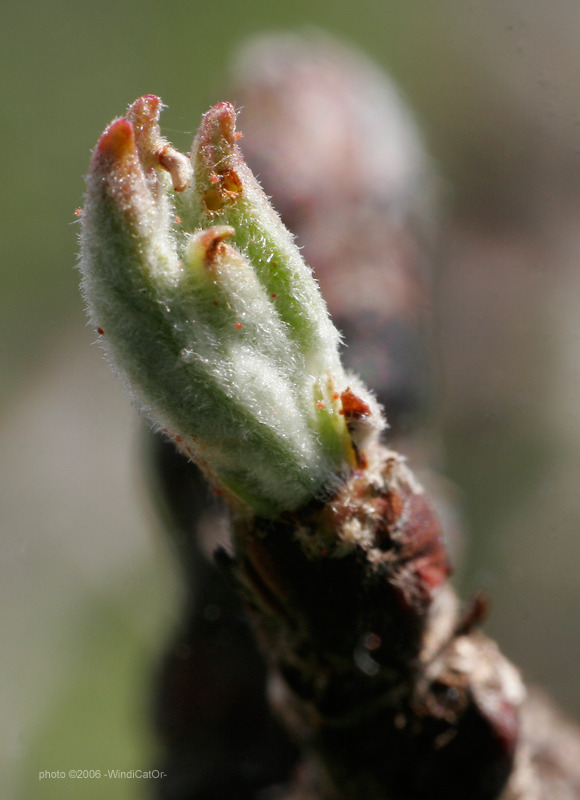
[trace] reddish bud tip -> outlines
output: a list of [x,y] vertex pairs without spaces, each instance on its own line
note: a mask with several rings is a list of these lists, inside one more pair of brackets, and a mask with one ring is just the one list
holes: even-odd
[[226,101],[218,104],[213,107],[204,115],[200,130],[206,136],[210,136],[213,140],[217,139],[224,140],[233,147],[237,138],[240,138],[236,131],[236,117],[235,110],[232,104]]
[[126,117],[134,128],[136,144],[140,160],[145,170],[155,167],[161,167],[171,175],[174,190],[178,192],[184,191],[191,181],[192,169],[189,159],[170,145],[161,135],[159,121],[162,105],[160,98],[154,95],[144,95],[136,100],[129,106]]
[[113,121],[108,127],[99,139],[95,152],[95,156],[99,161],[110,162],[116,162],[136,153],[133,125],[126,118],[121,118]]
[[126,116],[132,123],[137,131],[142,131],[149,132],[153,126],[157,124],[160,116],[162,104],[160,98],[154,95],[144,95],[135,100],[128,108]]
[[203,117],[194,145],[194,152],[197,152],[206,173],[206,179],[212,180],[212,173],[222,174],[226,170],[233,167],[232,157],[241,158],[236,144],[237,134],[235,127],[236,117],[233,105],[228,102],[222,102],[211,108]]

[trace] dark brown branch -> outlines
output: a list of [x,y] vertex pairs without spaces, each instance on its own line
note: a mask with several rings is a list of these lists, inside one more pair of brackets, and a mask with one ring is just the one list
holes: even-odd
[[[237,527],[235,538],[236,562],[233,568],[244,593],[261,647],[270,663],[273,701],[278,713],[310,759],[320,797],[424,800],[487,799],[497,798],[512,774],[518,735],[518,709],[525,695],[518,675],[489,640],[477,631],[459,633],[455,599],[445,580],[448,572],[439,525],[423,494],[415,489],[403,465],[391,452],[383,452],[380,476],[361,473],[324,509],[272,525],[257,521]],[[325,527],[332,530],[339,544],[326,549]]]

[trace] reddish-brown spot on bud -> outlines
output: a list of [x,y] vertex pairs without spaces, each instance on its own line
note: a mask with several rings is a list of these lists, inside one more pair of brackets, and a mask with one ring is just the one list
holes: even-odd
[[243,326],[241,322],[236,322],[234,325],[235,328],[239,330],[243,328]]
[[224,253],[226,246],[223,240],[234,236],[235,231],[232,227],[223,225],[218,225],[202,231],[195,237],[196,248],[200,246],[204,264],[209,267],[214,266],[216,259]]
[[275,300],[278,299],[278,294],[274,293],[272,293],[271,296],[271,298]]
[[181,224],[182,220],[180,216],[175,216],[175,223],[177,224]]
[[320,401],[317,401],[316,406],[317,409],[323,409],[325,406],[324,402],[322,400],[318,400]]
[[242,183],[236,171],[232,169],[229,169],[222,173],[222,190],[233,200],[238,197],[242,190]]
[[216,212],[222,209],[225,205],[235,202],[242,193],[242,183],[236,171],[232,169],[226,169],[221,172],[215,172],[211,174],[210,179],[212,185],[204,193],[204,200],[207,210]]
[[174,440],[177,443],[179,443],[183,441],[183,437],[179,435],[175,435]]
[[97,327],[97,333],[102,336],[105,332],[104,331],[101,327]]
[[83,209],[81,208],[76,208],[74,212],[74,215],[77,216],[81,216],[83,212]]
[[342,412],[348,420],[358,420],[370,415],[371,411],[370,407],[361,399],[354,394],[350,388],[348,388],[340,395],[342,402]]

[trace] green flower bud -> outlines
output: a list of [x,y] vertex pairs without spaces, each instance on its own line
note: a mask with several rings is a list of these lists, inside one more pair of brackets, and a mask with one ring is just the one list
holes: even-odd
[[234,109],[228,102],[217,105],[204,116],[190,158],[176,151],[160,134],[158,121],[161,105],[159,98],[147,95],[134,102],[124,118],[114,120],[102,135],[91,158],[82,223],[80,267],[90,316],[115,369],[125,377],[132,395],[151,420],[201,466],[215,486],[224,490],[232,502],[263,516],[273,517],[329,495],[361,460],[383,422],[373,397],[342,369],[338,351],[339,339],[311,273],[293,241],[245,163],[238,147]]

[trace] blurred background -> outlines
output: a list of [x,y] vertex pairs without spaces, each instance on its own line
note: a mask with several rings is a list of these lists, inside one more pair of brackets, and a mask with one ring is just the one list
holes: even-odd
[[147,726],[149,677],[174,618],[179,594],[172,564],[146,491],[140,421],[96,348],[94,331],[86,327],[75,265],[78,229],[74,212],[82,203],[83,177],[94,142],[106,124],[141,93],[158,93],[167,105],[162,120],[165,135],[186,150],[204,109],[219,100],[233,53],[249,34],[314,25],[350,41],[391,73],[416,113],[442,181],[444,214],[433,310],[439,371],[436,428],[445,448],[441,468],[454,485],[468,531],[458,583],[464,596],[483,587],[493,600],[487,629],[530,679],[543,685],[571,713],[580,719],[580,634],[577,622],[580,605],[580,268],[580,8],[575,1],[486,3],[481,0],[375,0],[274,3],[205,3],[150,0],[70,4],[22,1],[5,7],[0,33],[3,86],[3,257],[0,266],[0,607],[2,728],[0,732],[0,791],[5,798],[136,798],[146,796],[146,780],[88,781],[38,780],[40,770],[150,768],[156,750]]

